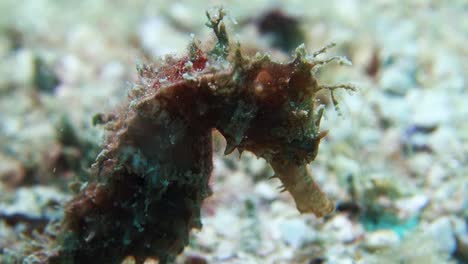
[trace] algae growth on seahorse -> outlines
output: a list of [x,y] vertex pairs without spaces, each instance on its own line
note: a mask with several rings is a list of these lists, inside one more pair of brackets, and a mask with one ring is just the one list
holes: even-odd
[[59,263],[119,263],[126,256],[134,256],[139,263],[148,257],[155,257],[162,263],[171,262],[189,242],[189,236],[191,228],[201,228],[200,210],[203,200],[212,193],[208,184],[212,169],[212,130],[216,128],[227,140],[226,154],[235,149],[250,151],[269,162],[286,189],[292,196],[300,213],[312,213],[319,217],[331,212],[335,207],[314,181],[307,165],[316,158],[320,141],[327,133],[319,131],[323,108],[317,105],[315,98],[318,91],[326,89],[332,93],[336,88],[353,89],[350,85],[327,86],[319,84],[314,75],[314,70],[332,60],[345,61],[341,56],[319,61],[316,57],[331,46],[309,55],[303,45],[297,48],[293,59],[287,63],[274,62],[266,55],[260,55],[250,58],[243,55],[239,45],[230,43],[223,21],[224,11],[220,9],[217,14],[209,15],[207,25],[212,28],[217,38],[216,46],[208,51],[202,49],[200,43],[194,40],[189,46],[188,55],[181,57],[168,57],[150,65],[144,65],[137,68],[141,80],[135,86],[126,105],[114,113],[107,126],[109,133],[103,149],[92,168],[92,181],[66,205],[62,233],[55,251],[43,252],[44,262]]

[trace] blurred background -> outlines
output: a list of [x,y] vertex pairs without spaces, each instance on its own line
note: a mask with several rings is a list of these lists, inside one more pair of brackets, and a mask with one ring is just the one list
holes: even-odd
[[228,12],[227,26],[233,42],[239,40],[245,53],[267,52],[278,61],[287,61],[295,48],[304,42],[310,53],[332,42],[338,45],[326,55],[346,55],[354,64],[350,67],[327,65],[316,74],[323,84],[352,83],[358,88],[358,92],[337,94],[340,104],[336,110],[325,98],[324,103],[328,105],[322,127],[331,131],[322,143],[317,159],[310,165],[316,179],[337,205],[336,212],[322,219],[298,213],[289,194],[278,192],[279,182],[266,179],[273,173],[267,163],[249,153],[222,156],[224,140],[217,135],[212,183],[214,194],[204,203],[202,231],[195,231],[190,245],[178,259],[180,263],[468,263],[468,94],[465,81],[468,74],[468,1],[410,0],[285,1],[247,0],[229,1],[88,0],[75,1],[57,0],[1,0],[0,5],[0,263],[20,263],[37,233],[47,232],[47,222],[60,219],[63,204],[70,196],[70,184],[85,180],[106,133],[99,124],[99,113],[110,112],[123,102],[137,77],[135,68],[138,63],[149,63],[167,54],[183,54],[193,35],[209,47],[213,42],[212,32],[205,25],[205,11],[217,6],[224,6]]

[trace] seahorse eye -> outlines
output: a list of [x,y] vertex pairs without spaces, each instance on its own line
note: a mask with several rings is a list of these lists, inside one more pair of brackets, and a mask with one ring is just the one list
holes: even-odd
[[273,80],[272,76],[265,70],[261,70],[257,75],[254,81],[254,91],[256,95],[261,97],[263,94],[263,96],[267,94],[269,89],[272,84]]

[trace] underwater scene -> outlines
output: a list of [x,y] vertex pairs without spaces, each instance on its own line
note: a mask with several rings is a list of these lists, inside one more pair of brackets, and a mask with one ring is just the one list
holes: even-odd
[[468,2],[464,0],[326,0],[269,1],[265,0],[215,0],[173,1],[149,0],[0,0],[0,264],[332,264],[468,264],[468,62]]

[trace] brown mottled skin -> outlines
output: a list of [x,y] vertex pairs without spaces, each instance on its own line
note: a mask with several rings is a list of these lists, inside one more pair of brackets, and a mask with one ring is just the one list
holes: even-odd
[[[318,132],[322,110],[314,107],[314,96],[320,89],[351,88],[347,86],[326,87],[319,85],[312,73],[313,68],[326,62],[314,60],[314,56],[308,56],[303,48],[298,49],[294,60],[285,64],[273,62],[266,56],[250,59],[242,56],[239,47],[233,51],[224,46],[225,56],[208,53],[199,49],[197,43],[192,43],[187,57],[169,58],[154,65],[139,67],[140,81],[136,86],[127,105],[118,112],[114,121],[108,124],[109,135],[103,150],[92,167],[93,182],[89,184],[67,204],[62,228],[63,234],[56,251],[51,251],[44,262],[57,263],[120,263],[125,256],[132,255],[140,264],[148,257],[155,257],[162,263],[169,262],[188,245],[190,229],[201,228],[200,209],[203,200],[212,193],[208,184],[212,169],[212,130],[217,129],[227,140],[226,154],[237,148],[240,152],[248,150],[265,159],[271,164],[277,176],[294,198],[299,211],[303,213],[313,213],[320,217],[329,213],[334,209],[333,204],[312,180],[307,166],[316,156],[321,138],[326,134]],[[218,38],[225,36],[224,25],[212,19],[212,25]]]

